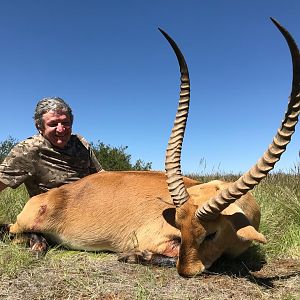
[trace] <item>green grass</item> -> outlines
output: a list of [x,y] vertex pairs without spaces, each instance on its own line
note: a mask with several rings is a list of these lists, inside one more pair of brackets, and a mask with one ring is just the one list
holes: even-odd
[[28,250],[24,248],[20,248],[20,247],[21,246],[12,244],[10,245],[5,243],[1,243],[0,246],[0,274],[5,274],[9,277],[13,277],[17,276],[19,272],[33,265],[36,260],[36,259]]
[[24,185],[21,185],[20,187],[16,189],[6,188],[4,191],[0,192],[0,224],[3,223],[9,223],[15,220],[17,215],[22,209],[25,204],[29,198],[29,196],[26,189]]
[[270,176],[265,180],[252,192],[261,206],[262,215],[261,224],[261,231],[268,237],[268,244],[264,247],[268,257],[300,257],[300,175],[299,170],[296,172],[292,171],[287,174],[281,173],[277,173]]

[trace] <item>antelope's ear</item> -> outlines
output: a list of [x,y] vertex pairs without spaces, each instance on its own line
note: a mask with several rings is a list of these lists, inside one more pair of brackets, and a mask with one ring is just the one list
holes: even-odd
[[236,232],[238,237],[244,240],[250,241],[254,241],[265,244],[267,241],[264,235],[258,232],[253,226],[249,225],[248,226],[241,228]]
[[176,217],[176,209],[174,208],[168,208],[163,211],[163,216],[166,222],[172,226],[176,228],[177,228],[175,219]]
[[248,219],[242,211],[238,211],[229,215],[223,215],[233,228],[240,239],[247,241],[254,241],[262,243],[266,243],[267,241],[263,234],[259,233],[250,223]]

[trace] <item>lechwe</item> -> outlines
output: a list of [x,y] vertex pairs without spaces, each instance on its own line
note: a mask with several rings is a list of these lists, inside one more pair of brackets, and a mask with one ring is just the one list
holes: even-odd
[[189,107],[190,93],[190,86],[188,70],[184,57],[175,43],[165,32],[161,31],[174,49],[180,66],[181,82],[179,105],[174,125],[167,149],[166,158],[166,175],[161,172],[104,172],[92,175],[73,183],[53,189],[46,193],[31,198],[17,218],[16,223],[9,226],[10,234],[33,233],[41,233],[48,239],[72,249],[95,250],[108,250],[127,254],[123,255],[123,260],[146,261],[153,261],[173,258],[177,260],[177,270],[181,276],[192,276],[210,267],[215,260],[225,253],[235,256],[240,254],[247,249],[252,241],[265,243],[266,239],[258,230],[260,219],[260,210],[253,196],[248,192],[264,178],[280,158],[291,138],[298,119],[300,103],[300,60],[298,48],[290,34],[280,25],[272,19],[287,41],[293,61],[293,81],[290,99],[285,117],[273,141],[262,157],[250,170],[233,183],[214,181],[202,184],[182,176],[180,164],[181,149]]

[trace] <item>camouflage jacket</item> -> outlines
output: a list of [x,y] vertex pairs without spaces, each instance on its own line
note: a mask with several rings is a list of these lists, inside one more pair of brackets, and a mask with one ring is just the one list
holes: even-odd
[[15,188],[24,183],[30,196],[33,196],[47,191],[52,188],[75,181],[88,175],[100,171],[102,168],[87,141],[79,135],[72,135],[67,145],[64,149],[56,148],[46,139],[42,135],[38,134],[31,137],[21,142],[14,147],[5,159],[0,166],[0,180],[6,185],[10,187]]

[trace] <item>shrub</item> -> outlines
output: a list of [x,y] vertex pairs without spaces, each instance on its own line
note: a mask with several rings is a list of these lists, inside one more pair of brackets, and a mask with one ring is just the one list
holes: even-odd
[[12,137],[10,136],[5,140],[0,142],[0,164],[8,154],[12,148],[16,145],[18,141]]
[[139,159],[133,164],[131,162],[131,155],[125,152],[129,148],[126,146],[113,147],[105,144],[99,140],[97,145],[92,144],[93,150],[97,158],[105,170],[113,171],[132,170],[150,170],[152,163],[148,162],[146,163]]

